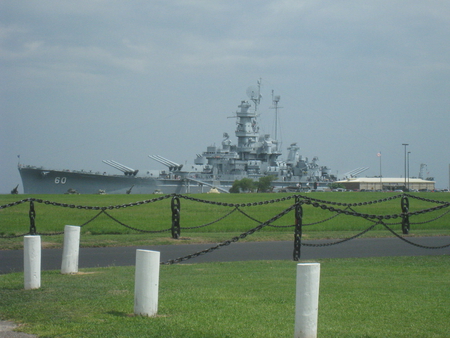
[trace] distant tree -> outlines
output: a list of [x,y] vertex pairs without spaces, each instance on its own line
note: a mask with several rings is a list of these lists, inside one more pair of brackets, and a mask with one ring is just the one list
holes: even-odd
[[272,191],[273,187],[272,186],[272,181],[275,180],[275,176],[269,175],[271,176],[268,176],[260,177],[258,182],[256,182],[256,187],[258,192],[265,192]]
[[344,185],[340,183],[331,183],[328,185],[330,189],[345,189],[345,185]]
[[253,192],[255,189],[255,184],[253,180],[249,178],[244,178],[240,180],[240,187],[241,191],[246,192]]
[[234,181],[232,186],[229,191],[231,193],[249,192],[253,192],[256,188],[255,184],[253,180],[249,178],[242,178],[244,179]]
[[240,193],[240,182],[239,180],[235,180],[233,183],[232,187],[229,190],[230,193]]

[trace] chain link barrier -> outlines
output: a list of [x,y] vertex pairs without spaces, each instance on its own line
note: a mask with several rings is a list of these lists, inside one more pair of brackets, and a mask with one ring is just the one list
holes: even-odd
[[[102,213],[103,213],[111,219],[121,225],[129,229],[139,232],[144,233],[148,233],[153,234],[167,232],[171,231],[171,228],[166,229],[162,230],[144,230],[133,227],[126,224],[120,221],[116,218],[111,215],[105,211],[102,211]],[[99,215],[98,213],[97,217]]]
[[[29,202],[30,206],[29,212],[30,226],[30,231],[26,234],[6,236],[0,236],[0,238],[12,238],[21,237],[28,234],[34,235],[38,234],[51,236],[63,234],[65,232],[49,233],[39,233],[36,229],[36,218],[35,203],[74,209],[99,210],[96,215],[80,226],[87,225],[98,217],[103,214],[124,227],[142,233],[159,233],[171,231],[173,239],[179,239],[181,229],[187,230],[205,227],[218,222],[238,211],[243,215],[259,224],[250,230],[210,248],[187,256],[168,261],[160,264],[175,264],[208,253],[238,241],[266,227],[286,228],[294,226],[294,260],[299,260],[301,246],[327,246],[339,244],[359,237],[371,230],[377,225],[381,224],[398,238],[412,245],[428,249],[437,249],[449,247],[450,244],[437,247],[424,246],[409,241],[392,230],[389,225],[401,224],[403,234],[409,234],[411,224],[421,224],[431,222],[410,223],[409,218],[415,216],[441,210],[450,206],[449,202],[428,199],[408,194],[401,194],[373,201],[353,203],[332,202],[301,195],[294,195],[265,201],[246,203],[230,203],[210,201],[179,194],[169,194],[157,198],[120,205],[114,205],[100,207],[96,206],[86,206],[54,202],[46,200],[31,198],[25,199],[0,206],[0,210]],[[109,214],[106,210],[112,210],[143,205],[164,200],[172,197],[171,205],[172,215],[172,227],[164,230],[143,230],[126,224]],[[374,223],[363,231],[351,237],[329,243],[314,244],[301,242],[302,227],[326,222],[340,215],[359,217]],[[223,216],[211,222],[199,226],[189,227],[181,227],[180,198],[196,202],[233,208]],[[246,207],[259,206],[287,201],[295,198],[295,203],[277,215],[265,222],[260,221],[242,210]],[[401,213],[389,215],[380,215],[361,213],[356,211],[352,208],[395,200],[401,197]],[[303,223],[303,205],[309,205],[316,208],[333,213],[333,215],[320,221],[307,224]],[[440,205],[413,212],[409,210],[409,198],[411,198]],[[293,225],[274,225],[273,223],[295,209],[295,221]],[[450,212],[450,209],[432,220],[437,220]],[[401,219],[399,223],[387,223],[391,219]]]
[[239,210],[240,209],[236,207],[227,213],[223,216],[215,220],[205,224],[199,226],[187,227],[180,227],[180,229],[186,230],[190,230],[202,228],[216,223],[228,217],[229,216],[237,210]]
[[171,230],[173,239],[179,239],[180,237],[180,212],[181,206],[179,198],[175,195],[172,199],[171,203],[172,217],[172,226]]
[[240,240],[245,238],[250,235],[260,230],[269,224],[273,222],[287,214],[297,206],[295,204],[284,210],[284,211],[265,222],[253,228],[246,232],[242,233],[238,236],[234,237],[229,240],[224,241],[214,246],[204,250],[199,251],[195,253],[182,257],[166,261],[160,263],[164,265],[169,265],[182,262],[191,259],[214,251],[223,247],[223,246],[227,246]]
[[408,216],[409,208],[409,201],[408,197],[404,195],[401,199],[402,219],[402,230],[403,234],[409,234],[410,229],[409,214]]
[[314,243],[315,244],[307,243],[302,243],[303,246],[315,247],[319,247],[332,246],[334,245],[343,243],[357,238],[363,235],[371,230],[378,224],[380,224],[380,222],[376,222],[363,231],[355,235],[348,238],[342,239],[334,242],[324,243],[318,243],[320,244]]
[[29,234],[32,235],[36,235],[36,227],[35,223],[36,213],[34,207],[34,202],[32,201],[30,201],[29,215],[30,223],[30,227]]
[[411,245],[425,249],[440,249],[450,247],[450,243],[445,245],[439,246],[427,246],[416,243],[413,242],[403,237],[398,234],[393,230],[386,224],[383,222],[381,222],[385,228],[398,238],[403,241]]
[[294,246],[293,259],[294,261],[298,261],[300,260],[301,252],[301,246],[302,228],[303,210],[302,205],[298,197],[296,197],[295,212],[295,220],[294,241]]

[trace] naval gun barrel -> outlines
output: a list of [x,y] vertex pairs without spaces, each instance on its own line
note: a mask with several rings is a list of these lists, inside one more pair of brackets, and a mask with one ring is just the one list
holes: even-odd
[[169,163],[175,168],[179,170],[181,170],[181,169],[183,165],[181,165],[177,163],[167,159],[161,156],[157,155],[159,158]]
[[150,158],[164,165],[169,167],[169,169],[172,165],[168,162],[161,159],[156,155],[149,155]]
[[121,171],[127,175],[133,175],[135,176],[138,172],[138,170],[135,170],[131,168],[121,164],[115,161],[111,160],[103,160],[102,162],[111,166]]
[[157,155],[149,155],[150,158],[168,167],[170,171],[177,170],[179,170],[178,171],[182,169],[183,165],[181,165],[165,158],[161,156]]
[[344,177],[348,176],[352,177],[356,177],[359,174],[369,169],[368,167],[359,167],[357,168],[352,170],[344,174]]
[[115,161],[110,160],[113,162],[118,166],[122,168],[123,168],[124,171],[131,173],[133,173],[135,170],[122,164]]
[[119,167],[114,163],[109,160],[103,160],[102,162],[111,166],[116,169],[120,170],[120,171],[124,172],[124,170],[123,169]]

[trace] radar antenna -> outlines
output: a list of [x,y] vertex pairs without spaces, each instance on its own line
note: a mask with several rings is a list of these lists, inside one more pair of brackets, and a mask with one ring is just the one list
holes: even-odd
[[252,86],[248,87],[246,92],[248,97],[254,102],[255,108],[255,114],[257,110],[261,100],[262,96],[260,92],[261,92],[261,80],[260,78],[257,82],[257,86]]
[[272,90],[272,100],[273,106],[269,108],[271,109],[275,109],[275,115],[274,134],[274,138],[277,142],[277,149],[278,151],[280,147],[281,149],[281,141],[279,145],[278,142],[278,128],[279,130],[278,123],[279,119],[278,114],[278,109],[284,108],[279,106],[278,105],[278,104],[280,100],[280,96],[278,95],[274,96],[274,90]]

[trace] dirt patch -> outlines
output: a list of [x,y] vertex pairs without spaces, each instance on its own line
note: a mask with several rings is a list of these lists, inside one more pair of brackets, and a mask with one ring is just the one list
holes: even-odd
[[13,322],[9,321],[0,321],[0,338],[37,338],[37,336],[20,332],[16,332],[12,330],[16,329],[19,326]]

